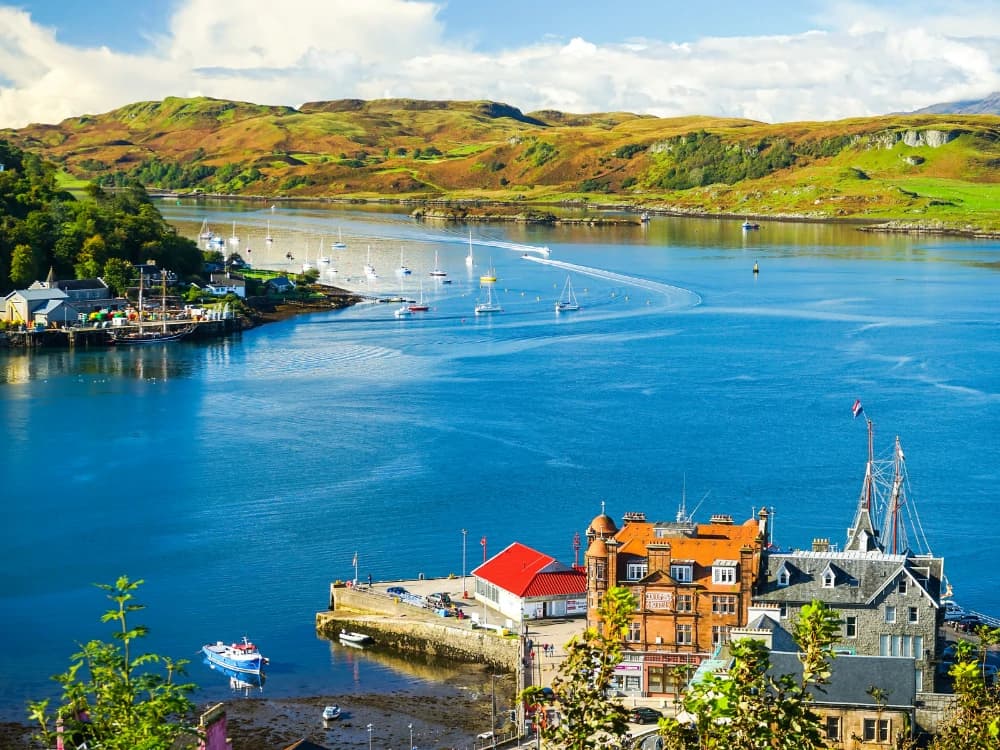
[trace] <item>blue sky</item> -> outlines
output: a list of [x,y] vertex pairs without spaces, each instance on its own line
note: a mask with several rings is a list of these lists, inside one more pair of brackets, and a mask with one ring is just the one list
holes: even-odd
[[871,0],[825,0],[689,3],[645,0],[618,4],[583,0],[479,2],[475,0],[139,0],[49,0],[0,2],[0,128],[106,111],[136,101],[199,95],[291,106],[324,99],[395,97],[498,100],[524,110],[557,109],[569,112],[627,111],[662,116],[705,114],[776,122],[835,119],[909,110],[939,102],[979,97],[1000,89],[1000,4],[995,0]]

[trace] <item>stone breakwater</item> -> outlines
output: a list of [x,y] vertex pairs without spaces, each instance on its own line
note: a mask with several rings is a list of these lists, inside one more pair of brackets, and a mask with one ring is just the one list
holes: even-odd
[[472,663],[485,663],[496,669],[511,672],[519,671],[521,641],[517,634],[504,634],[494,629],[475,627],[471,618],[440,617],[428,611],[424,612],[374,590],[333,586],[331,590],[331,609],[316,614],[316,630],[323,637],[336,641],[341,630],[357,631],[372,636],[377,647],[406,652],[419,653]]

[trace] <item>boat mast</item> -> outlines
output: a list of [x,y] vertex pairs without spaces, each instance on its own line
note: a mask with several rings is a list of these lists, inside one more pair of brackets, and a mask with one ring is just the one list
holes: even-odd
[[166,304],[166,270],[161,266],[160,271],[162,283],[161,313],[162,327],[162,332],[166,335],[167,329]]
[[892,531],[891,554],[898,554],[898,543],[900,531],[899,526],[899,519],[900,511],[904,501],[902,497],[903,463],[904,458],[898,435],[896,438],[894,456],[894,478],[888,512]]

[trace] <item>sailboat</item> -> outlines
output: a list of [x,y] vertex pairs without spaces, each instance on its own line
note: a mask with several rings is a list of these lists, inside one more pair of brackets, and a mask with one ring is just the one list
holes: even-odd
[[447,276],[447,272],[440,269],[439,264],[438,255],[438,251],[435,251],[435,267],[428,273],[432,277],[439,278],[443,278]]
[[487,272],[480,276],[480,284],[494,284],[497,280],[496,273],[491,260],[489,268]]
[[265,238],[265,242],[269,245],[273,243],[273,239],[270,232],[270,223],[268,219],[267,224],[267,233]]
[[233,221],[232,228],[232,234],[229,239],[229,243],[234,246],[238,246],[240,242],[238,237],[236,233],[236,223],[237,222]]
[[203,220],[199,235],[199,239],[204,240],[209,240],[214,237],[214,233],[210,229],[207,218]]
[[377,275],[374,267],[371,263],[371,249],[369,244],[368,248],[367,261],[363,267],[364,273],[367,279],[372,280],[376,279]]
[[346,248],[346,244],[345,244],[342,239],[341,229],[342,228],[338,227],[338,241],[330,245],[334,249],[342,249]]
[[160,312],[162,326],[159,330],[153,329],[145,329],[143,321],[144,303],[144,274],[140,271],[138,298],[138,330],[126,333],[119,331],[114,335],[113,342],[117,344],[131,345],[136,344],[165,343],[183,339],[195,329],[195,324],[190,324],[172,332],[168,330],[166,316],[166,281],[167,273],[165,269],[161,269],[160,273],[163,281],[163,288]]
[[470,269],[473,267],[474,263],[473,253],[472,234],[470,228],[469,235],[469,248],[468,253],[465,260],[466,266]]
[[400,251],[400,265],[396,272],[396,276],[402,277],[411,275],[411,270],[404,264],[403,259],[403,249],[401,246]]
[[486,292],[486,296],[484,300],[476,304],[474,311],[476,315],[496,313],[503,312],[503,309],[499,302],[493,299],[492,290],[492,285],[488,284],[482,287]]
[[400,285],[400,307],[394,311],[394,316],[397,318],[412,317],[412,311],[408,305],[407,301],[403,295],[403,285],[401,280]]
[[567,275],[566,281],[560,298],[555,304],[555,310],[557,313],[561,312],[578,311],[580,308],[574,291],[572,287],[571,278]]
[[409,305],[410,312],[424,312],[429,310],[429,306],[424,301],[423,284],[421,280],[420,287],[419,299],[418,303]]
[[331,262],[330,258],[323,254],[323,241],[320,237],[319,252],[317,258],[317,268],[322,271],[329,267]]

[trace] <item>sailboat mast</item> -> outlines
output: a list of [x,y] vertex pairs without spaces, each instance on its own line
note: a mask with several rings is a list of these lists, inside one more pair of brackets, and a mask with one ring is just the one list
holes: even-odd
[[868,455],[864,485],[863,490],[863,507],[870,512],[872,505],[874,492],[873,479],[874,456],[873,441],[873,424],[871,419],[866,416],[868,444]]
[[892,541],[891,548],[892,554],[898,554],[898,541],[900,532],[899,525],[899,517],[902,503],[901,496],[903,472],[902,468],[903,454],[897,435],[895,444],[894,465],[894,477],[889,509],[892,532]]
[[166,334],[167,330],[166,303],[166,273],[165,269],[161,267],[160,271],[162,283],[161,316],[163,333]]

